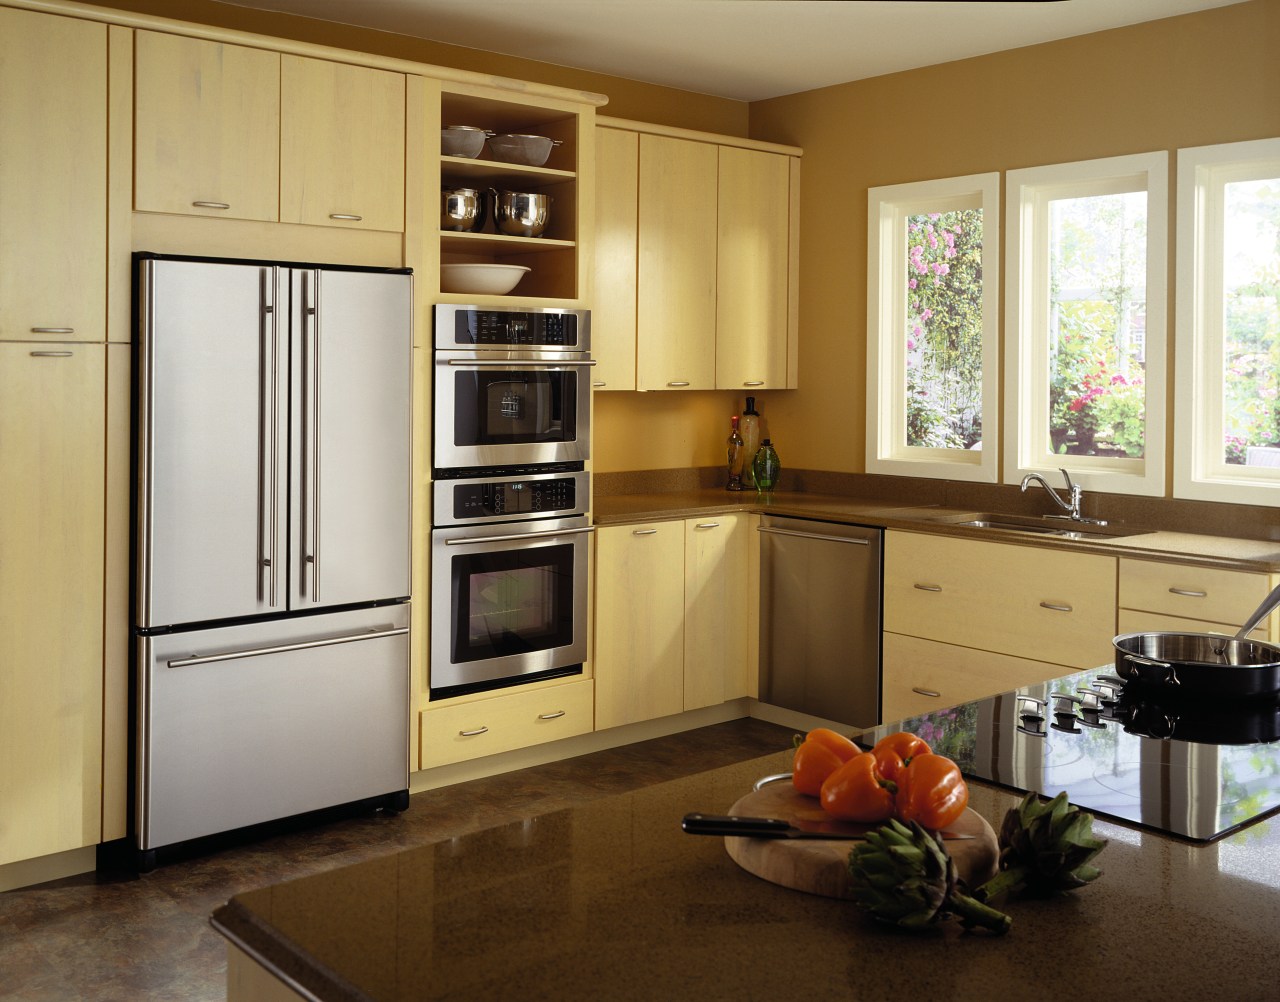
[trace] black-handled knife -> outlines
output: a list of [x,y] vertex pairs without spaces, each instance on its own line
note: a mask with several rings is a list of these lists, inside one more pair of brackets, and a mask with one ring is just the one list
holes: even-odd
[[[769,838],[829,840],[862,840],[877,826],[835,821],[812,821],[798,820],[794,822],[773,818],[715,815],[694,812],[684,815],[681,828],[688,834]],[[976,836],[942,830],[936,834],[945,840],[968,840]]]

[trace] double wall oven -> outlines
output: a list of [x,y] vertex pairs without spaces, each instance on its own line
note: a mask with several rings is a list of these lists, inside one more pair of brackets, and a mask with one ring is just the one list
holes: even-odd
[[587,651],[590,484],[585,466],[590,442],[590,317],[586,310],[482,307],[438,304],[435,308],[433,395],[430,696],[432,700],[582,673]]

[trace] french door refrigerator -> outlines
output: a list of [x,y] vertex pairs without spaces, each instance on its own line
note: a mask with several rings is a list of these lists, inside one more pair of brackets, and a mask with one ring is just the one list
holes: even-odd
[[137,299],[135,521],[134,838],[139,868],[154,866],[158,847],[374,797],[403,810],[408,788],[411,352],[411,274],[406,270],[380,270],[137,254],[135,258]]

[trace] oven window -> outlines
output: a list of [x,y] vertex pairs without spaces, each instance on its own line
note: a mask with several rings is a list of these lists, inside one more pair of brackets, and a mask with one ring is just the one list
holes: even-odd
[[525,369],[467,371],[455,371],[454,441],[456,446],[501,445],[568,442],[576,441],[577,372],[572,371],[545,371]]
[[453,613],[452,662],[460,663],[569,646],[573,640],[573,604],[574,544],[562,544],[452,557]]

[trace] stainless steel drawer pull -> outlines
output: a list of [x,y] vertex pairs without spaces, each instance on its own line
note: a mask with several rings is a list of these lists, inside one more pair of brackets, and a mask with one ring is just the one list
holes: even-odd
[[750,380],[744,382],[743,386],[750,387],[763,386],[765,381],[761,380]]
[[341,213],[330,213],[328,217],[335,220],[352,221],[362,221],[363,217],[361,215]]
[[1072,612],[1073,610],[1072,606],[1068,605],[1058,604],[1043,601],[1039,603],[1040,607],[1048,610],[1060,612]]
[[943,591],[942,586],[937,585],[917,583],[913,585],[913,589],[929,592],[934,592],[939,593]]
[[1203,598],[1207,597],[1207,592],[1199,590],[1191,590],[1171,587],[1167,590],[1172,594],[1186,597]]
[[487,726],[482,726],[476,729],[459,731],[459,736],[464,737],[478,736],[488,732]]
[[32,357],[72,357],[74,352],[68,351],[32,351],[28,353]]
[[372,630],[363,633],[343,636],[321,640],[234,651],[206,656],[194,655],[188,658],[171,660],[165,663],[171,668],[180,668],[252,657],[272,655],[347,643],[378,639],[408,634],[408,627],[381,630]]
[[606,381],[597,380],[592,382],[593,388],[598,388],[603,387],[607,385]]
[[193,207],[197,207],[213,209],[226,210],[230,208],[229,203],[214,201],[196,200],[191,203]]
[[655,534],[659,531],[655,528],[649,528],[647,529],[641,529],[633,530],[632,534],[636,536],[641,536]]
[[715,522],[709,522],[705,523],[698,523],[695,525],[695,529],[709,529],[719,527],[721,523]]
[[685,387],[690,385],[690,381],[670,381],[666,384],[670,387]]
[[42,334],[71,334],[75,333],[75,329],[70,327],[33,327],[29,329],[31,333]]
[[542,714],[539,715],[538,719],[543,720],[549,720],[556,719],[567,714],[563,709],[554,712]]
[[594,533],[594,527],[554,530],[495,536],[471,537],[444,540],[446,546],[460,546],[499,542],[523,541],[532,542],[542,538],[589,533]]
[[938,698],[942,695],[940,692],[919,687],[912,687],[912,692],[925,696],[934,698]]
[[779,529],[760,525],[756,531],[762,533],[833,542],[845,543],[868,546],[872,540],[857,538],[832,536]]

